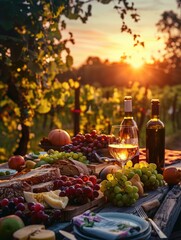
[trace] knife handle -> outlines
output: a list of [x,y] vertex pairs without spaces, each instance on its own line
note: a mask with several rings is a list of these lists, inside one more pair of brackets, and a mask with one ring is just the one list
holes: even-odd
[[147,219],[151,224],[154,229],[157,233],[161,240],[162,239],[168,239],[168,238],[163,232],[156,224],[151,218],[147,218]]

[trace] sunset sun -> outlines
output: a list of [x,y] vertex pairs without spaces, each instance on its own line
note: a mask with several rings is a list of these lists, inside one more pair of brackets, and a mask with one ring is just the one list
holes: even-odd
[[137,69],[142,67],[145,63],[145,58],[144,60],[143,56],[137,54],[133,54],[135,55],[131,55],[127,60],[127,63],[131,65],[133,68]]

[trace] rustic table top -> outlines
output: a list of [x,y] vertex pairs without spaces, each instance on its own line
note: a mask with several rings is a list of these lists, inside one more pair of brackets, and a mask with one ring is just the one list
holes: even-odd
[[[105,204],[98,208],[92,211],[99,213],[106,212],[120,212],[136,214],[135,211],[135,207],[142,206],[146,210],[148,215],[152,218],[169,239],[175,240],[175,238],[171,238],[171,235],[181,213],[181,186],[179,183],[178,185],[161,187],[154,191],[149,192],[149,194],[139,199],[133,206],[129,207],[125,207],[119,208],[114,206],[110,204]],[[165,159],[165,166],[168,167],[173,166],[181,169],[181,151],[166,150]],[[67,222],[55,225],[50,228],[56,232],[57,240],[64,239],[59,233],[60,227],[65,230],[72,231],[72,226],[71,222]],[[151,240],[155,240],[160,239],[154,231],[152,231]],[[145,159],[145,149],[141,149],[140,159],[143,160]],[[181,239],[181,234],[180,237],[176,239],[180,239]]]
[[[181,239],[181,234],[179,238],[170,238],[176,224],[178,224],[179,215],[181,215],[181,186],[179,183],[178,185],[161,187],[154,191],[149,192],[149,194],[139,199],[133,206],[129,207],[123,207],[121,208],[115,207],[110,204],[105,203],[101,204],[97,207],[91,208],[92,211],[100,213],[105,212],[120,212],[136,214],[135,211],[135,207],[139,206],[143,206],[148,214],[157,224],[168,237],[168,239]],[[166,149],[165,162],[166,167],[173,166],[181,169],[181,151],[167,150]],[[49,229],[53,230],[56,234],[56,239],[59,240],[64,239],[59,232],[60,228],[61,229],[69,231],[72,231],[72,225],[70,220],[65,222],[59,223],[52,225]],[[141,149],[140,154],[140,160],[145,160],[145,149]],[[152,235],[150,239],[155,240],[159,239],[153,230]],[[3,163],[0,167],[4,167],[7,165]]]

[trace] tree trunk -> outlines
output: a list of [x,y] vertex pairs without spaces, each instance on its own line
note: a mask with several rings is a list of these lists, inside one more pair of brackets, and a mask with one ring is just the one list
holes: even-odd
[[73,112],[74,122],[74,136],[78,133],[80,132],[80,87],[79,87],[75,89],[75,104],[74,106],[75,108]]
[[30,132],[29,127],[23,124],[22,125],[22,129],[21,131],[22,135],[19,142],[19,146],[17,148],[14,153],[14,155],[21,155],[23,156],[28,153],[27,152],[28,147],[27,147],[29,142],[29,138]]

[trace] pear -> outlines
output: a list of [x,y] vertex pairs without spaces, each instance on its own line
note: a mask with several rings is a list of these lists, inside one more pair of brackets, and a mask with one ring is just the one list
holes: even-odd
[[8,216],[0,218],[0,239],[3,240],[12,240],[13,238],[13,233],[19,229],[23,228],[24,227],[24,223],[21,218],[15,215],[8,215]]
[[29,240],[30,235],[36,231],[39,231],[46,228],[45,227],[44,225],[30,225],[25,227],[24,227],[20,229],[15,232],[14,231],[13,237],[14,239],[21,240]]
[[138,189],[138,193],[140,197],[144,195],[144,192],[143,183],[142,183],[140,178],[138,174],[135,174],[130,180],[134,186],[136,186]]

